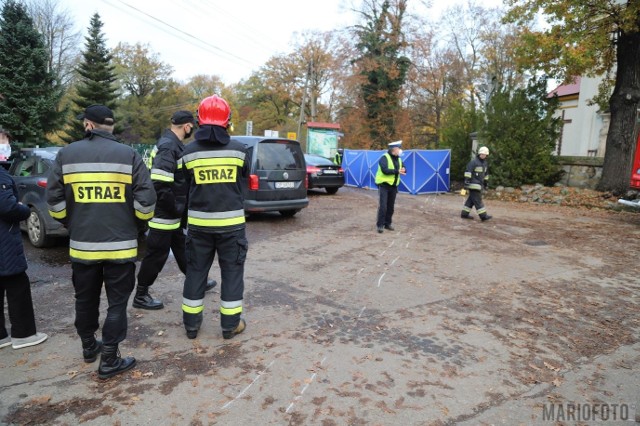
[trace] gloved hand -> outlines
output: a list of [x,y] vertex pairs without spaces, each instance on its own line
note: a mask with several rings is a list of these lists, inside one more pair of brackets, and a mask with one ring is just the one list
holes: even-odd
[[467,187],[469,186],[471,182],[470,181],[465,179],[464,182],[464,186]]

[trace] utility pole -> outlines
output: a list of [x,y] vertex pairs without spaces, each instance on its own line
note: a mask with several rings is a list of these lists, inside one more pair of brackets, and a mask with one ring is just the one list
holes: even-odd
[[310,90],[311,94],[310,99],[310,107],[311,121],[315,122],[317,117],[317,105],[318,97],[316,92],[317,86],[317,80],[316,71],[314,67],[313,56],[310,63],[310,73],[309,71],[311,84]]
[[[302,124],[304,117],[304,113],[307,100],[307,90],[310,77],[311,69],[311,64],[309,64],[307,70],[303,92],[302,103],[301,101],[299,120],[298,122],[297,135],[299,142],[301,139],[301,130]],[[306,152],[306,142],[304,146]]]

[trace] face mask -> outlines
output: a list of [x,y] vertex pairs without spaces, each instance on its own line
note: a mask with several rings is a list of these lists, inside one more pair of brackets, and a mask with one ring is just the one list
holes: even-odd
[[399,149],[398,152],[398,157],[400,157],[401,156],[403,152],[402,149]]
[[185,132],[185,139],[186,139],[190,138],[193,133],[193,127],[191,127],[188,132]]
[[11,156],[11,146],[8,144],[0,144],[0,161],[3,161],[7,159]]

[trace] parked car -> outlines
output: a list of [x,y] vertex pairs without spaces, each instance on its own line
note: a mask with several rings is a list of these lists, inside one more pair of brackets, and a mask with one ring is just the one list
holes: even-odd
[[30,206],[31,214],[27,220],[21,222],[21,229],[26,232],[32,245],[36,247],[45,247],[51,244],[55,237],[62,237],[68,235],[67,229],[59,222],[53,219],[48,212],[46,197],[47,176],[58,151],[60,147],[24,149],[15,157],[9,171],[16,183],[19,194],[19,200],[24,204]]
[[232,140],[242,143],[247,147],[250,164],[250,176],[246,187],[244,208],[247,214],[262,212],[278,211],[281,215],[289,217],[293,216],[302,209],[308,206],[309,201],[307,196],[305,162],[303,153],[299,143],[293,140],[274,138],[247,136],[232,136]]
[[328,194],[334,194],[338,191],[340,187],[344,186],[344,172],[341,166],[337,165],[327,158],[316,155],[309,154],[305,154],[306,168],[308,184],[308,189],[317,188],[324,188]]

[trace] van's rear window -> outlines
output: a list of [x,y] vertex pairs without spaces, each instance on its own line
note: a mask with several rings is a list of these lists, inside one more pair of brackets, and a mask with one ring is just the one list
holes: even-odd
[[303,155],[299,146],[291,143],[265,142],[261,142],[257,148],[257,163],[256,165],[258,170],[283,170],[304,169],[304,164]]

